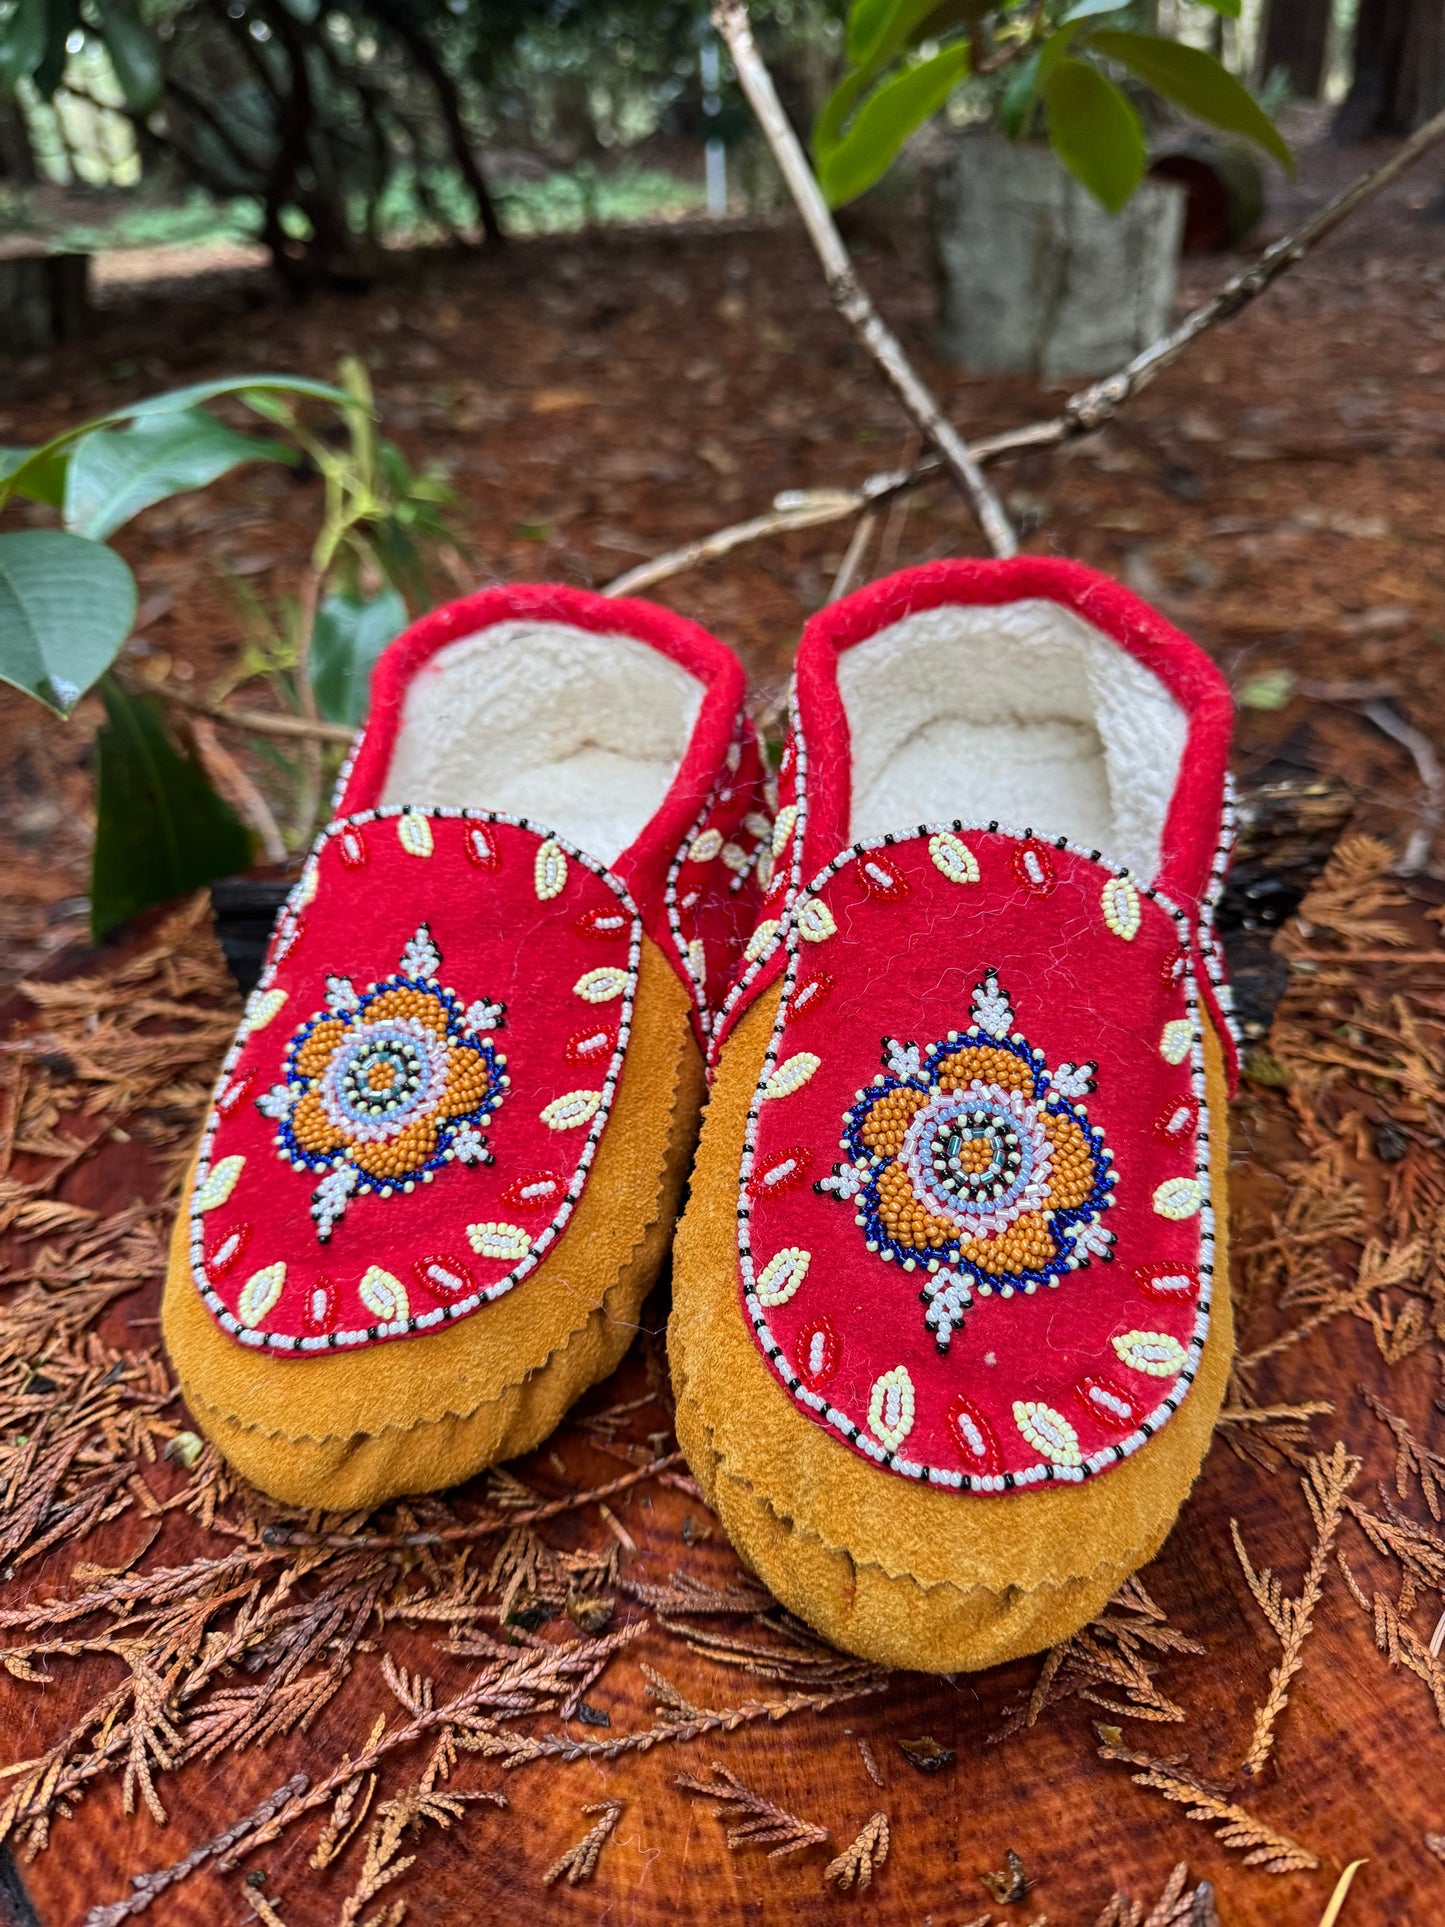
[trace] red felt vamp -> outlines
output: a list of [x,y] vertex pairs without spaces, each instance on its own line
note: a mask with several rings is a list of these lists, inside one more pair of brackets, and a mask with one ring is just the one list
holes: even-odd
[[1213,1244],[1202,1036],[1185,918],[1169,903],[1070,845],[962,826],[855,848],[827,868],[784,922],[779,945],[788,955],[782,1007],[750,1115],[738,1214],[742,1302],[761,1347],[792,1396],[861,1453],[903,1475],[980,1492],[1100,1474],[1141,1446],[1187,1394],[1207,1331]]
[[277,927],[265,968],[221,1077],[200,1150],[192,1195],[191,1258],[196,1284],[221,1325],[241,1341],[294,1355],[408,1335],[472,1313],[525,1278],[555,1246],[582,1192],[622,1074],[640,956],[641,922],[623,884],[578,850],[532,826],[494,813],[391,809],[360,813],[335,823],[319,842]]

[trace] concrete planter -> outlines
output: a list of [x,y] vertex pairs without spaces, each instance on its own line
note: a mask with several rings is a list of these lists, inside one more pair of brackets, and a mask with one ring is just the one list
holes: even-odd
[[1171,184],[1146,180],[1119,215],[1109,215],[1045,147],[1013,143],[1001,135],[967,133],[955,138],[930,175],[930,227],[940,294],[940,349],[947,358],[978,372],[1022,372],[1049,379],[1096,375],[1113,370],[1165,331],[1171,322],[1184,209],[1184,194]]

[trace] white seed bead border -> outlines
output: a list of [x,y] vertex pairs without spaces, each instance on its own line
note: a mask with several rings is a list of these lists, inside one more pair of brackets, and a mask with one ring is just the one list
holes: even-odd
[[[726,1024],[785,940],[788,916],[800,897],[807,819],[806,776],[808,759],[795,682],[789,692],[789,721],[794,750],[794,803],[796,811],[788,852],[789,878],[781,908],[776,909],[778,928],[771,942],[734,978],[711,1026],[708,1058],[710,1075],[715,1068]],[[774,914],[773,906],[763,905],[770,919]]]
[[189,1218],[189,1254],[192,1277],[203,1300],[220,1325],[241,1343],[285,1354],[312,1354],[425,1331],[462,1318],[509,1292],[535,1269],[564,1229],[580,1199],[616,1095],[629,1039],[641,959],[642,919],[625,885],[602,864],[551,830],[523,817],[495,811],[442,807],[417,812],[408,805],[387,805],[335,819],[319,834],[280,915],[289,917],[308,898],[301,895],[326,845],[347,829],[412,814],[434,821],[454,820],[506,825],[556,843],[569,858],[593,873],[611,890],[630,917],[627,975],[615,1047],[601,1089],[601,1101],[592,1119],[565,1196],[549,1224],[535,1238],[526,1257],[503,1278],[461,1300],[422,1314],[350,1330],[301,1338],[249,1328],[228,1309],[206,1276],[202,1216],[193,1206],[209,1174],[211,1150],[221,1121],[216,1105],[249,1038],[248,1013],[269,988],[278,964],[269,962],[248,999],[244,1016],[217,1078],[200,1143],[192,1186],[192,1207]]
[[1129,878],[1127,867],[1107,864],[1099,853],[1062,838],[1038,839],[1031,829],[1020,830],[997,821],[969,822],[955,819],[861,842],[836,856],[809,884],[800,898],[792,893],[769,957],[781,943],[788,950],[781,1001],[748,1112],[740,1167],[737,1235],[744,1304],[760,1348],[792,1397],[880,1466],[925,1483],[981,1494],[995,1494],[1049,1482],[1080,1483],[1130,1458],[1175,1414],[1195,1379],[1210,1326],[1215,1255],[1215,1219],[1210,1190],[1210,1123],[1199,993],[1193,967],[1194,950],[1188,916],[1154,886],[1137,885],[1140,895],[1158,904],[1173,919],[1187,960],[1181,986],[1191,1030],[1190,1085],[1198,1110],[1195,1138],[1195,1177],[1201,1188],[1199,1270],[1200,1292],[1186,1361],[1171,1391],[1127,1437],[1090,1455],[1077,1466],[1061,1466],[1045,1459],[1011,1474],[977,1475],[919,1463],[881,1445],[861,1424],[804,1385],[770,1328],[756,1289],[750,1225],[753,1206],[747,1188],[754,1166],[758,1128],[769,1081],[775,1069],[801,957],[796,911],[853,861],[870,852],[948,832],[997,835],[1019,842],[1040,839],[1102,868],[1112,877]]
[[1232,776],[1226,774],[1220,832],[1200,912],[1199,949],[1215,1000],[1237,1051],[1243,1048],[1243,1039],[1234,1013],[1232,988],[1228,981],[1222,945],[1215,931],[1216,912],[1224,890],[1238,832],[1237,794]]
[[734,747],[740,752],[745,737],[746,711],[740,708],[734,722],[729,753],[722,772],[712,784],[702,806],[670,862],[664,884],[664,907],[672,942],[685,980],[691,988],[703,1039],[711,1034],[713,1018],[708,1005],[705,967],[699,971],[694,954],[682,928],[677,886],[683,864],[687,861],[693,844],[726,788],[737,780],[736,769],[742,757],[731,758]]

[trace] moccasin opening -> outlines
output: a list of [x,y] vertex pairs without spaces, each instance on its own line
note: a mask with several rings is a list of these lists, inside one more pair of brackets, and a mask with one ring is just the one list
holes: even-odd
[[702,681],[658,650],[626,634],[600,634],[564,623],[530,619],[501,621],[439,649],[418,671],[409,687],[380,802],[423,808],[453,807],[490,809],[540,821],[609,866],[636,840],[663,801],[685,755],[704,696]]
[[908,825],[958,818],[1035,828],[1042,837],[1066,837],[1149,879],[1159,871],[1165,823],[1180,773],[1189,725],[1185,711],[1153,671],[1099,629],[1056,601],[1038,597],[997,605],[946,604],[913,612],[842,653],[837,682],[849,724],[854,772],[849,842],[878,837]]

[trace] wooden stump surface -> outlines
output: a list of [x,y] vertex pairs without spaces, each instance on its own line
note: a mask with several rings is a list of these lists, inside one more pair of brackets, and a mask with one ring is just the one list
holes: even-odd
[[[1175,1630],[1204,1650],[1144,1652],[1170,1718],[1144,1718],[1116,1684],[1044,1703],[1034,1723],[998,1740],[1041,1681],[1039,1657],[971,1677],[875,1676],[818,1648],[779,1613],[758,1612],[738,1563],[680,1468],[537,1524],[536,1537],[555,1550],[618,1551],[609,1633],[642,1626],[585,1689],[581,1718],[550,1709],[496,1724],[509,1746],[563,1739],[585,1750],[521,1761],[463,1753],[437,1791],[499,1791],[505,1808],[477,1801],[404,1837],[414,1863],[349,1911],[381,1802],[418,1781],[432,1750],[425,1739],[386,1755],[370,1815],[337,1863],[319,1872],[310,1864],[331,1801],[223,1871],[209,1861],[130,1916],[163,1927],[279,1919],[289,1927],[392,1920],[396,1902],[413,1922],[686,1923],[867,1921],[888,1927],[1189,1921],[1239,1927],[1315,1927],[1346,1862],[1365,1859],[1340,1920],[1422,1927],[1445,1918],[1445,1867],[1425,1838],[1445,1831],[1445,1695],[1439,1662],[1392,1664],[1333,1557],[1264,1771],[1240,1773],[1281,1646],[1250,1593],[1230,1532],[1297,1597],[1317,1537],[1295,1464],[1266,1469],[1231,1448],[1249,1436],[1274,1437],[1297,1461],[1342,1439],[1365,1461],[1352,1495],[1376,1517],[1393,1505],[1428,1534],[1433,1524],[1417,1479],[1396,1492],[1394,1439],[1360,1394],[1366,1386],[1440,1449],[1440,1342],[1430,1331],[1391,1362],[1389,1333],[1356,1305],[1264,1362],[1247,1388],[1258,1407],[1325,1401],[1333,1410],[1302,1421],[1225,1426],[1172,1538],[1141,1579],[1160,1618],[1121,1608],[1113,1620]],[[440,1704],[488,1663],[445,1651],[449,1627],[371,1613],[340,1663],[342,1682],[308,1722],[265,1743],[204,1754],[196,1719],[216,1694],[265,1683],[276,1652],[253,1652],[174,1714],[176,1765],[151,1762],[164,1826],[138,1797],[126,1813],[120,1769],[97,1774],[32,1858],[23,1826],[12,1830],[0,1922],[72,1927],[239,1819],[298,1772],[313,1784],[365,1747],[379,1717],[394,1731],[410,1718],[383,1680],[383,1658],[432,1678]],[[152,1572],[234,1553],[274,1514],[244,1491],[224,1501],[211,1528],[180,1506],[153,1520],[140,1504],[0,1578],[5,1647],[38,1638],[23,1611],[100,1586],[97,1567]],[[602,1485],[671,1451],[657,1298],[646,1338],[541,1451],[509,1469],[543,1500]],[[57,1125],[94,1144],[46,1195],[110,1217],[159,1197],[195,1124],[194,1094],[150,1099],[139,1115],[71,1108]],[[99,1614],[43,1629],[51,1639],[105,1636],[106,1648],[30,1658],[34,1678],[0,1675],[0,1767],[38,1757],[127,1675],[125,1618]],[[1250,1084],[1233,1117],[1231,1202],[1239,1250],[1277,1240],[1307,1152],[1286,1093]],[[1184,1763],[1219,1796],[1318,1859],[1317,1868],[1273,1875],[1121,1761],[1099,1757],[1112,1748]],[[677,1788],[678,1775],[707,1776],[714,1760],[800,1820],[828,1830],[828,1843],[770,1860],[761,1846],[730,1847],[712,1802]],[[1346,1516],[1336,1538],[1360,1587],[1399,1604],[1420,1653],[1444,1599],[1424,1586],[1400,1602],[1401,1571]],[[732,1710],[715,1729],[602,1758],[597,1747],[658,1726],[657,1674],[695,1709]],[[120,1354],[155,1347],[159,1273],[109,1303],[95,1329]],[[825,1887],[823,1870],[877,1812],[887,1814],[892,1849],[864,1894]],[[522,1586],[520,1627],[476,1620],[491,1637],[554,1643],[584,1634]],[[626,1802],[586,1881],[543,1876],[595,1823],[588,1806]],[[1245,1279],[1241,1344],[1256,1350],[1309,1313],[1252,1294]],[[391,1554],[381,1600],[449,1584],[416,1552]],[[4,1243],[4,1284],[25,1280],[60,1233],[23,1228]],[[1398,1167],[1374,1158],[1365,1125],[1355,1131],[1350,1176],[1376,1208]],[[153,1505],[188,1490],[184,1466],[163,1456],[136,1462]],[[267,1576],[296,1567],[296,1599],[314,1597],[328,1575],[317,1555],[282,1550]],[[499,1488],[480,1480],[447,1502],[456,1521],[495,1515]],[[686,1613],[686,1587],[742,1590],[740,1611]],[[474,1542],[475,1600],[495,1614],[500,1592],[483,1588],[502,1535]],[[1150,1913],[1177,1862],[1189,1868],[1179,1909]],[[1012,1849],[1028,1891],[1000,1902],[982,1876],[1009,1878]],[[952,1756],[925,1772],[902,1748],[923,1739]],[[1329,1249],[1347,1286],[1361,1254],[1348,1236]],[[1366,1303],[1398,1322],[1411,1298],[1386,1290]],[[30,1182],[44,1161],[17,1150],[10,1181]],[[631,1405],[608,1442],[588,1419]],[[787,1701],[842,1690],[858,1694],[820,1710]],[[1107,1911],[1117,1889],[1142,1906]],[[225,1008],[219,963],[209,1001]],[[176,1404],[160,1421],[189,1426]],[[304,1671],[326,1670],[324,1645]]]

